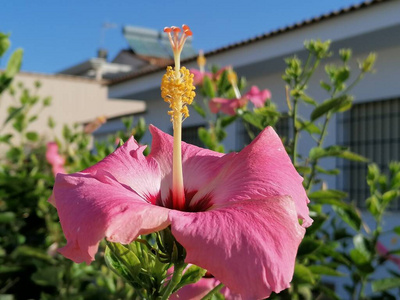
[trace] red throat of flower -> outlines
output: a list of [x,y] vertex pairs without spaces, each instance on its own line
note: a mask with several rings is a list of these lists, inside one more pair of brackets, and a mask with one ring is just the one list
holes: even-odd
[[187,25],[183,25],[181,29],[175,26],[163,28],[168,35],[174,55],[175,67],[173,71],[171,66],[167,68],[167,72],[163,77],[161,87],[161,95],[168,104],[171,110],[167,112],[170,115],[174,133],[173,158],[172,197],[173,207],[179,210],[183,210],[185,206],[185,199],[182,168],[182,153],[181,148],[182,124],[183,120],[189,116],[189,112],[187,106],[191,104],[195,95],[193,83],[193,75],[184,67],[180,68],[180,56],[186,39],[193,34]]

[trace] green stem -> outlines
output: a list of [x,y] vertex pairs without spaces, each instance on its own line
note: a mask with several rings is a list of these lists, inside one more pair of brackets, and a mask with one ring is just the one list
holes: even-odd
[[182,261],[183,262],[179,262],[175,263],[174,268],[174,272],[172,277],[168,284],[168,285],[161,299],[161,300],[165,300],[169,299],[169,298],[172,293],[174,289],[179,283],[181,280],[183,271],[185,267],[185,263]]
[[296,98],[294,98],[293,103],[293,117],[292,115],[293,123],[293,134],[294,132],[293,141],[293,154],[292,152],[293,158],[292,156],[293,165],[296,166],[297,156],[297,146],[298,142],[299,132],[296,126],[296,123],[298,111],[298,99]]
[[223,285],[222,283],[221,283],[216,286],[207,294],[202,298],[200,299],[203,300],[207,300],[211,299],[213,295],[220,291],[222,289]]
[[[332,118],[332,113],[333,112],[329,111],[326,116],[321,133],[317,143],[317,147],[320,149],[326,136],[328,126],[331,116]],[[316,167],[319,160],[320,159],[316,159],[312,161],[311,166],[311,172],[308,180],[307,183],[306,189],[308,193],[310,191],[312,186],[312,182],[316,174]]]

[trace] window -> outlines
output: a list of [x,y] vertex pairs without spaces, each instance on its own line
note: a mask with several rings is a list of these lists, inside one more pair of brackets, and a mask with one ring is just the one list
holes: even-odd
[[[392,99],[388,100],[363,103],[354,105],[351,110],[340,116],[338,122],[338,140],[340,144],[350,147],[350,150],[366,157],[378,165],[384,173],[388,173],[388,165],[390,161],[400,161],[400,99]],[[365,201],[369,196],[369,190],[366,182],[367,170],[367,164],[339,160],[339,165],[342,169],[342,173],[339,178],[339,186],[349,193],[349,198],[356,201],[359,207],[365,207]],[[400,201],[393,201],[392,209],[400,209]]]

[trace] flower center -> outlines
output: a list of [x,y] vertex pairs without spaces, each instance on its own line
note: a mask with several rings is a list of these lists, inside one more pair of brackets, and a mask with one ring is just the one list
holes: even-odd
[[165,102],[169,103],[170,111],[167,112],[171,117],[171,121],[173,125],[173,134],[174,138],[173,151],[173,164],[172,169],[173,173],[172,188],[172,202],[175,209],[183,210],[185,206],[185,197],[183,181],[182,164],[181,139],[182,133],[182,121],[189,116],[189,112],[187,106],[191,104],[195,95],[193,83],[193,75],[184,67],[180,68],[180,57],[185,41],[192,33],[190,29],[187,25],[182,25],[183,32],[181,35],[181,29],[174,26],[164,28],[164,32],[168,33],[168,35],[174,55],[175,68],[167,67],[167,73],[162,77],[161,90],[161,95]]

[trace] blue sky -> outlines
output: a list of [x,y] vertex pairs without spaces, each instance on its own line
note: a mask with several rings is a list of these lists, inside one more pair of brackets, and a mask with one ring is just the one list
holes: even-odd
[[[242,1],[212,0],[193,1],[189,0],[155,0],[139,1],[71,0],[65,1],[43,0],[13,0],[11,1],[2,1],[0,5],[0,31],[11,34],[12,50],[22,46],[25,52],[22,69],[26,71],[48,73],[52,73],[94,57],[101,43],[101,29],[104,22],[116,23],[116,28],[106,30],[103,46],[108,49],[111,59],[122,49],[128,48],[122,34],[122,25],[133,25],[161,30],[166,26],[188,24],[193,32],[193,46],[197,49],[211,50],[313,17],[361,2],[362,0],[246,0]],[[4,67],[7,57],[0,62],[0,67]]]

